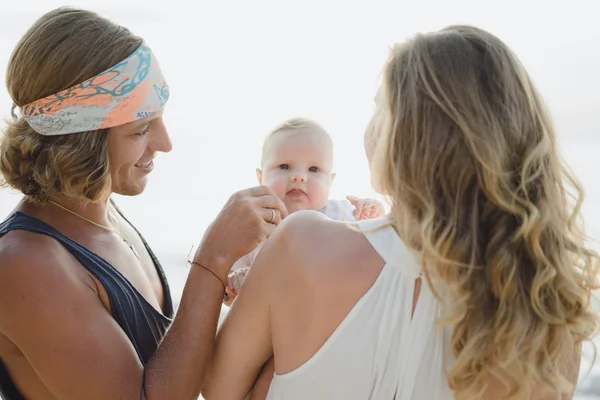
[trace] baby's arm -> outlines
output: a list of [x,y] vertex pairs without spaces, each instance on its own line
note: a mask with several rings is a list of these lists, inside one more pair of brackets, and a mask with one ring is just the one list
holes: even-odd
[[364,199],[360,199],[354,196],[347,196],[347,200],[351,203],[354,208],[353,213],[354,218],[359,221],[362,220],[372,219],[381,217],[385,215],[385,211],[383,205],[377,200],[368,198]]
[[250,268],[248,267],[244,267],[236,270],[229,274],[227,281],[227,286],[226,291],[229,299],[223,301],[225,305],[230,306],[239,293],[241,289],[244,280]]
[[[230,307],[233,302],[235,298],[239,293],[239,289],[248,269],[252,263],[254,252],[253,252],[241,258],[234,264],[228,277],[226,291],[226,295],[223,302],[226,306]],[[244,271],[242,272],[236,272],[238,271]],[[239,281],[239,284],[236,283]]]
[[[250,267],[253,263],[256,256],[262,247],[262,242],[250,253],[241,258],[232,266],[231,271],[228,277],[228,286],[225,291],[227,295],[223,302],[226,305],[230,307],[233,301],[238,294],[242,283]],[[235,271],[245,270],[241,272],[237,272]]]

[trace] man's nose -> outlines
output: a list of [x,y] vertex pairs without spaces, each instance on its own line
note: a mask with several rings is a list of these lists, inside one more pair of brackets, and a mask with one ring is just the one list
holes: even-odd
[[153,152],[170,152],[173,146],[167,130],[162,118],[154,122],[153,131],[151,131],[152,136],[148,146]]

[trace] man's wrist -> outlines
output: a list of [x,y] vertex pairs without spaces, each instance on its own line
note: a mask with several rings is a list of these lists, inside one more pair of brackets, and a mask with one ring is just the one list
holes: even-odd
[[210,251],[206,251],[200,248],[196,253],[191,261],[194,264],[198,264],[207,269],[211,271],[220,279],[224,282],[226,282],[229,273],[233,265],[233,263],[229,258],[224,256]]

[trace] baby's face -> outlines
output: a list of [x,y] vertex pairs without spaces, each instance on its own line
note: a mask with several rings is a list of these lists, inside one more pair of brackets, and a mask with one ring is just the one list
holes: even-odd
[[333,164],[333,144],[330,137],[320,130],[308,127],[289,131],[277,132],[268,139],[264,154],[262,170],[257,170],[258,179],[260,183],[267,186],[284,201],[289,214],[301,210],[320,210],[325,206],[328,200],[330,187],[334,177],[332,172]]

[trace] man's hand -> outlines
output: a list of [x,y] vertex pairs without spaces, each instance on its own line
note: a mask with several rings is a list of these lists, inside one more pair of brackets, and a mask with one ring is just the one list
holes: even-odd
[[232,265],[243,256],[251,252],[268,237],[287,214],[286,208],[282,201],[267,188],[263,186],[243,190],[232,195],[216,218],[206,231],[196,252],[193,261],[204,268],[191,268],[184,289],[177,315],[155,355],[146,370],[146,393],[150,393],[148,399],[197,399],[204,383],[205,372],[212,358],[215,336],[223,298],[223,289],[206,270],[212,272],[225,284]]
[[203,266],[210,269],[225,280],[231,267],[235,261],[254,250],[261,243],[268,238],[276,227],[287,214],[286,207],[279,197],[274,194],[265,185],[240,191],[232,195],[212,224],[207,229],[194,257],[194,261]]
[[381,217],[385,215],[385,211],[383,205],[378,201],[374,199],[360,199],[354,196],[346,196],[347,200],[356,208],[353,212],[353,216],[357,221],[371,219]]

